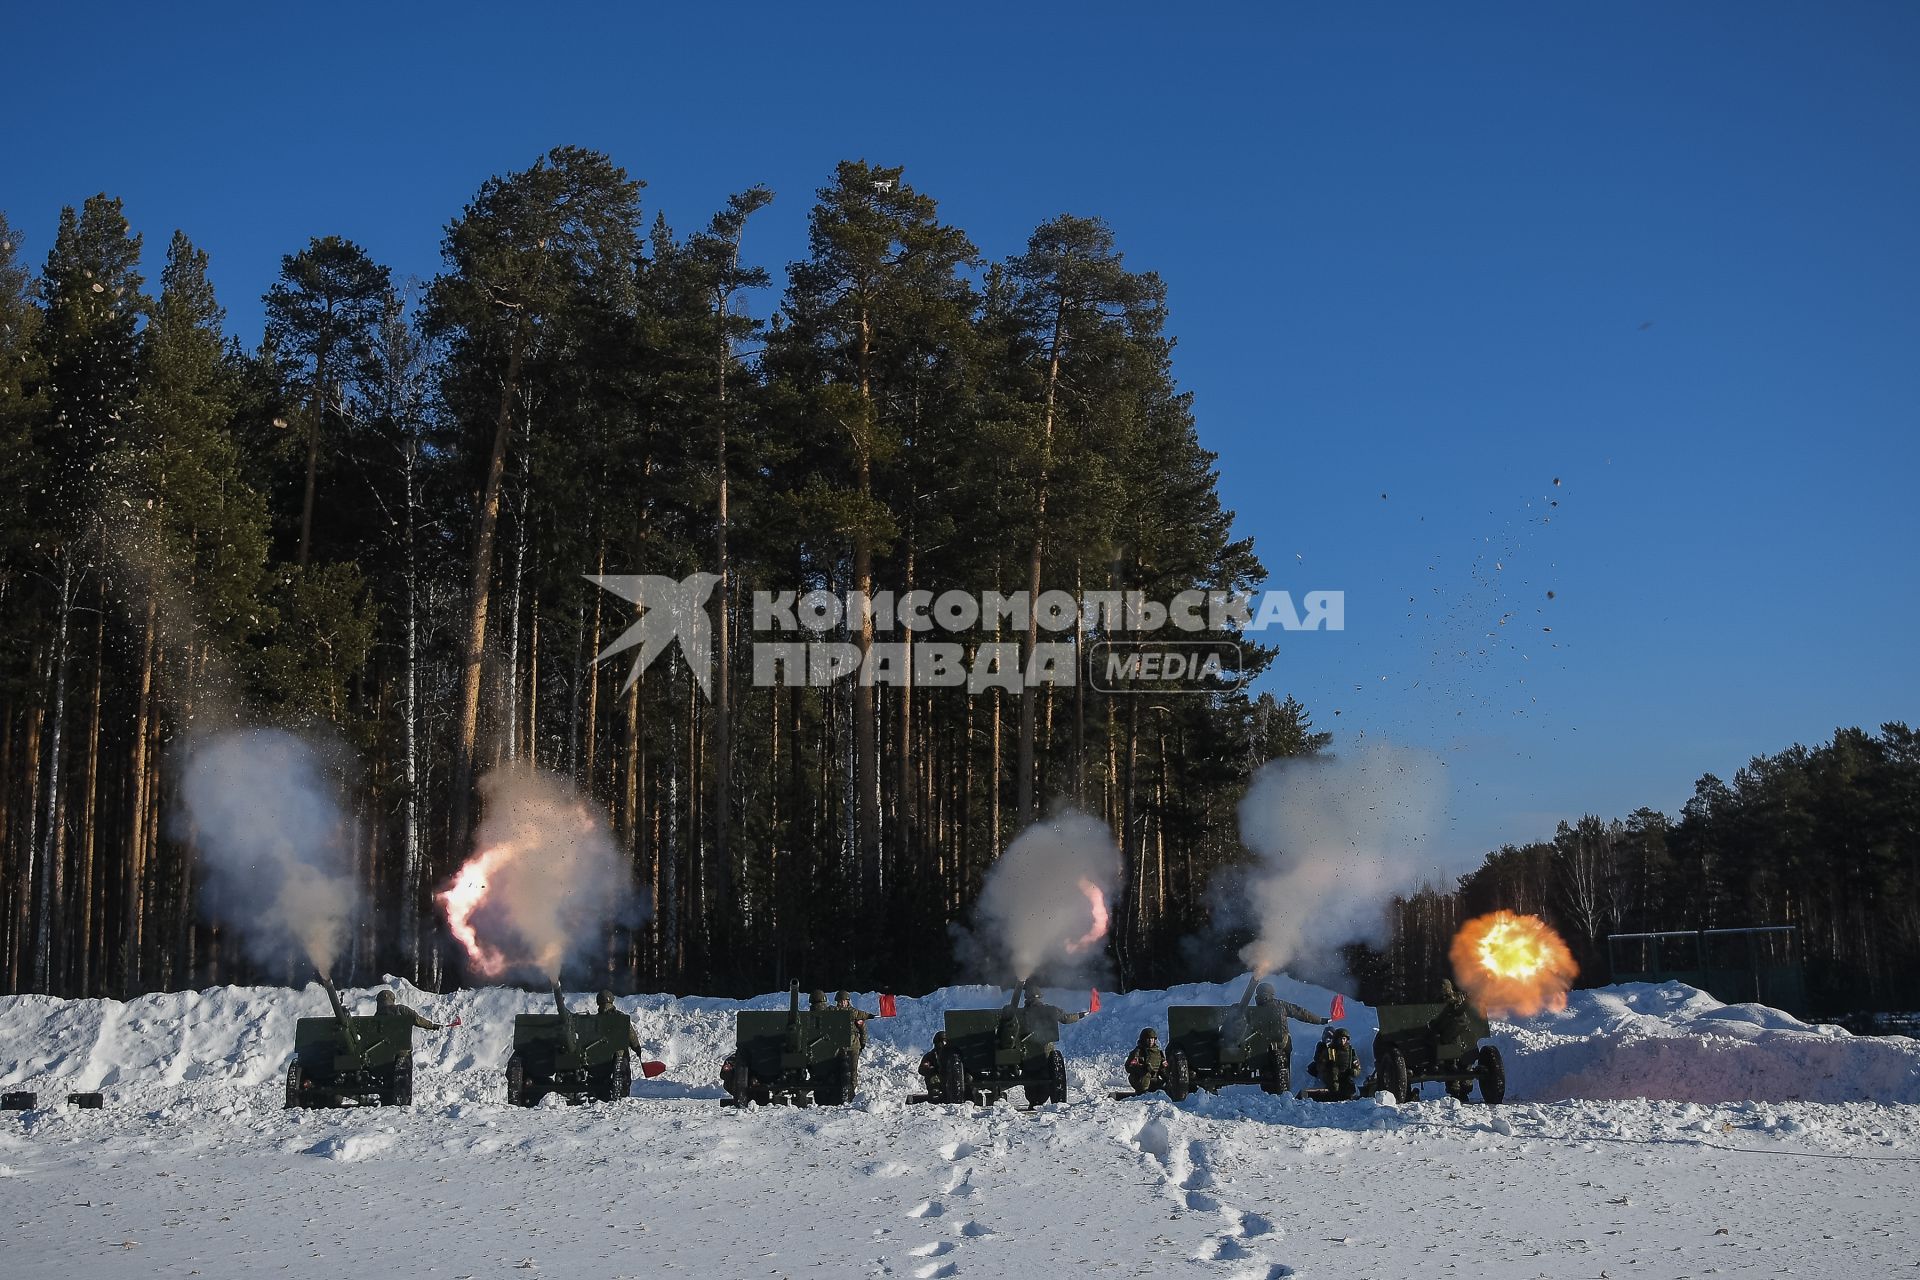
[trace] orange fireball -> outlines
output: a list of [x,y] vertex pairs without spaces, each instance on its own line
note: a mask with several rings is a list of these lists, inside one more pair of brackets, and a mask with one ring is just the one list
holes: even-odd
[[1547,1010],[1565,1009],[1567,993],[1579,971],[1564,940],[1539,917],[1502,910],[1467,921],[1456,934],[1449,953],[1455,978],[1475,1006],[1489,1016],[1512,1014],[1528,1016]]

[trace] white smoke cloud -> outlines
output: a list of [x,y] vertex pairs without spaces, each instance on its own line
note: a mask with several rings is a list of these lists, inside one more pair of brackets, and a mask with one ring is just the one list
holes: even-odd
[[1121,868],[1114,836],[1104,823],[1078,812],[1065,812],[1022,831],[988,871],[975,910],[972,930],[956,930],[962,963],[983,978],[1020,980],[1042,973],[1058,982],[1102,968],[1107,912],[1116,895]]
[[453,933],[465,946],[475,970],[495,978],[515,972],[535,972],[553,980],[570,959],[597,959],[610,925],[639,923],[646,914],[634,885],[631,864],[615,842],[602,813],[583,798],[565,778],[531,767],[518,766],[493,770],[479,781],[483,817],[475,835],[475,852],[440,897]]
[[282,961],[289,945],[300,948],[321,974],[329,976],[361,907],[344,815],[328,763],[307,740],[278,729],[246,729],[217,734],[191,745],[182,780],[182,809],[175,822],[176,834],[195,848],[206,872],[203,887],[206,905],[243,938],[250,956],[265,965]]
[[1285,968],[1297,977],[1336,981],[1346,974],[1340,948],[1353,943],[1383,944],[1390,931],[1386,911],[1392,899],[1431,885],[1446,885],[1478,864],[1478,857],[1440,851],[1436,839],[1443,819],[1448,786],[1442,761],[1426,751],[1378,743],[1352,755],[1275,760],[1257,770],[1239,807],[1241,838],[1257,862],[1230,875],[1216,889],[1217,914],[1254,929],[1255,940],[1241,950],[1241,960],[1258,974]]

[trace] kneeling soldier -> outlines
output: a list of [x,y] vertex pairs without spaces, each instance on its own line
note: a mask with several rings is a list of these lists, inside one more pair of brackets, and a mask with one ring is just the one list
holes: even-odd
[[1130,1084],[1137,1094],[1162,1089],[1165,1083],[1165,1059],[1157,1038],[1157,1031],[1149,1027],[1142,1030],[1135,1048],[1126,1060],[1125,1067]]

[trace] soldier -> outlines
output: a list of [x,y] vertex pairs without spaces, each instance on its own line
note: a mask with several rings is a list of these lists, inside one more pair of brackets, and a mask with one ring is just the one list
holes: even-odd
[[1440,986],[1441,990],[1442,1007],[1428,1023],[1428,1030],[1435,1046],[1468,1040],[1472,1031],[1471,1012],[1466,993],[1458,988],[1450,979],[1442,979]]
[[[597,996],[597,1011],[603,1015],[617,1011],[614,993],[609,989],[602,989]],[[627,1022],[627,1048],[636,1052],[642,1051],[642,1044],[630,1018]]]
[[934,1035],[932,1049],[922,1057],[918,1070],[923,1079],[926,1095],[930,1100],[939,1101],[945,1098],[943,1063],[948,1039],[945,1031],[939,1031]]
[[1304,1091],[1301,1096],[1320,1101],[1348,1101],[1357,1095],[1358,1060],[1348,1030],[1344,1028],[1332,1028],[1323,1033],[1308,1072],[1322,1083],[1320,1088]]
[[389,989],[382,989],[376,997],[376,1013],[381,1016],[397,1016],[407,1018],[414,1027],[431,1030],[443,1029],[441,1024],[428,1020],[409,1007],[398,1003],[395,993]]
[[1137,1095],[1164,1088],[1165,1082],[1165,1057],[1158,1042],[1156,1029],[1150,1027],[1142,1029],[1135,1048],[1126,1060],[1125,1067],[1130,1084]]
[[1031,1035],[1036,1029],[1049,1041],[1054,1035],[1054,1027],[1044,1025],[1049,1018],[1056,1024],[1069,1024],[1077,1022],[1087,1016],[1085,1012],[1068,1013],[1056,1006],[1046,1003],[1042,998],[1037,980],[1028,978],[1016,994],[1015,1000],[1025,997],[1024,1012]]
[[1291,1058],[1291,1034],[1287,1019],[1297,1020],[1315,1025],[1326,1025],[1330,1020],[1293,1003],[1280,1000],[1272,984],[1262,981],[1255,991],[1255,1008],[1261,1011],[1259,1020],[1270,1041],[1277,1049],[1283,1063]]
[[819,989],[809,991],[809,997],[808,1012],[822,1012],[828,1007],[824,991]]
[[867,1021],[877,1015],[856,1008],[851,1004],[850,993],[843,989],[836,993],[833,1008],[851,1011],[854,1015],[858,1050],[863,1052],[867,1042]]

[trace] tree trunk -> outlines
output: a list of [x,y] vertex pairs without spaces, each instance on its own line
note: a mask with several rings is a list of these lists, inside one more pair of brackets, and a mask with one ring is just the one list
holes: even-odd
[[37,881],[33,990],[49,993],[54,972],[52,919],[62,902],[61,870],[64,859],[65,808],[61,792],[66,691],[70,662],[70,626],[74,587],[73,546],[63,548],[54,663],[54,680],[50,718],[47,776],[44,800],[45,820]]
[[490,459],[482,492],[473,552],[470,604],[458,716],[448,846],[455,858],[467,843],[473,785],[474,759],[477,744],[481,685],[486,647],[494,543],[496,537],[504,467],[512,420],[512,408],[522,365],[524,341],[522,323],[516,318],[501,392]]
[[309,561],[312,521],[315,498],[318,455],[326,406],[326,360],[324,350],[316,357],[315,388],[308,428],[308,446],[297,558],[297,565],[304,569]]
[[[1038,600],[1041,593],[1048,496],[1065,308],[1063,299],[1056,307],[1044,399],[1040,467],[1035,506],[1035,528],[1028,566],[1028,611],[1023,668],[1031,665],[1038,642]],[[1018,753],[1017,813],[1022,829],[1036,818],[1035,764],[1036,688],[1022,681]]]

